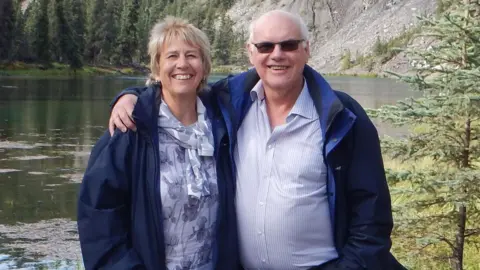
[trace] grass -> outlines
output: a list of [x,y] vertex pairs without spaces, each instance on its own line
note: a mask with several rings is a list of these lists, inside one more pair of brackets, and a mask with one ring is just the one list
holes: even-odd
[[369,78],[377,78],[381,75],[374,73],[324,73],[325,76],[330,77],[344,77],[342,76],[350,77]]
[[231,74],[243,72],[248,70],[248,67],[246,66],[225,65],[217,65],[212,67],[212,73],[223,74]]

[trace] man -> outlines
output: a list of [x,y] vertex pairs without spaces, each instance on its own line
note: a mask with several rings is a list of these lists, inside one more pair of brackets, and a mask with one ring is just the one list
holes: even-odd
[[[211,87],[220,102],[229,103],[230,110],[223,115],[232,121],[231,132],[237,132],[236,142],[230,142],[236,181],[236,210],[241,264],[246,269],[373,269],[404,269],[389,252],[391,244],[390,235],[393,225],[389,192],[385,177],[377,132],[371,121],[357,102],[344,93],[333,91],[325,80],[315,71],[306,64],[310,55],[310,47],[307,27],[300,18],[288,12],[276,10],[264,14],[251,24],[247,47],[249,59],[255,69],[224,79]],[[129,94],[118,101],[112,112],[110,128],[135,128],[130,116],[136,99]]]

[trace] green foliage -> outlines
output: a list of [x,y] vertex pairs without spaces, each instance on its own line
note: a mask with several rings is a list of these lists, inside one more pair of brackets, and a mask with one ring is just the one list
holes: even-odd
[[36,54],[37,60],[39,62],[45,67],[49,67],[51,59],[50,48],[49,28],[48,13],[48,8],[49,0],[39,0],[39,7],[38,14],[35,21],[36,22],[35,27],[35,32],[33,44],[34,50]]
[[234,35],[232,27],[233,26],[233,22],[227,15],[223,15],[221,19],[218,31],[216,32],[215,39],[213,45],[213,55],[215,63],[219,65],[224,65],[228,64],[232,52],[233,42],[236,39],[232,36]]
[[[13,21],[13,31],[0,31],[0,42],[8,40],[14,45],[7,55],[14,61],[36,62],[44,63],[44,67],[48,68],[51,61],[56,62],[67,63],[74,69],[82,68],[83,62],[92,65],[125,65],[139,67],[149,62],[147,48],[150,31],[154,24],[168,15],[178,16],[184,18],[204,31],[209,38],[215,63],[226,65],[243,65],[249,62],[244,52],[245,33],[233,31],[233,21],[225,15],[227,10],[234,4],[234,0],[189,1],[185,0],[39,0],[29,1],[28,7],[23,13],[19,7],[22,0],[17,0],[12,6],[17,7],[15,12],[8,12],[15,21],[2,16],[0,20],[1,28],[7,22]],[[9,47],[2,44],[2,50],[0,59],[5,59],[4,53]],[[2,38],[10,33],[16,34],[11,38]]]
[[121,10],[116,0],[107,0],[105,15],[105,21],[103,25],[104,40],[102,51],[103,55],[102,61],[108,64],[115,63],[119,63],[121,59],[120,55],[120,51],[116,50],[117,46],[117,38],[119,34],[120,30],[120,26],[116,23],[121,17]]
[[436,11],[436,15],[439,16],[441,15],[451,6],[452,2],[451,0],[437,0],[436,3],[437,4]]
[[72,38],[76,48],[73,51],[78,54],[79,60],[82,60],[82,56],[85,49],[85,8],[83,0],[67,0],[66,7],[71,7],[67,9],[68,13],[67,20],[68,18],[71,29]]
[[137,54],[138,46],[138,35],[137,26],[139,15],[139,0],[125,0],[121,18],[121,24],[120,31],[117,43],[117,51],[120,58],[120,64],[124,65],[128,65],[133,63],[133,57]]
[[91,2],[87,16],[88,16],[87,25],[87,36],[85,52],[85,56],[87,61],[94,64],[101,62],[101,52],[104,47],[105,43],[106,30],[105,23],[106,19],[105,4],[105,0],[96,0]]
[[340,63],[342,72],[344,70],[350,69],[353,65],[352,64],[351,54],[350,50],[347,49],[343,55],[341,56]]
[[394,57],[404,49],[413,39],[418,32],[420,28],[412,28],[410,29],[404,29],[400,35],[387,41],[382,41],[378,35],[377,38],[372,49],[374,56],[378,58],[382,64],[386,63]]
[[68,55],[70,52],[70,47],[73,42],[71,31],[66,19],[64,9],[63,0],[55,0],[55,15],[57,22],[55,34],[56,32],[56,38],[58,46],[58,51],[57,53],[59,57],[62,63],[62,59],[68,59]]
[[7,0],[0,3],[0,14],[2,15],[0,18],[0,60],[7,60],[11,56],[12,50],[12,41],[14,37],[15,17],[14,4],[12,0]]
[[[453,0],[449,9],[443,16],[435,18],[421,17],[423,27],[421,35],[435,40],[432,46],[425,50],[407,50],[406,52],[412,61],[414,75],[396,75],[402,80],[408,83],[414,89],[422,92],[423,96],[419,98],[411,98],[373,111],[372,115],[397,126],[407,125],[412,129],[412,133],[402,140],[387,138],[382,142],[384,152],[390,158],[402,162],[407,166],[387,170],[387,177],[394,186],[392,193],[399,199],[395,206],[397,228],[395,232],[408,250],[401,249],[397,252],[405,261],[409,257],[421,255],[437,269],[448,267],[458,270],[463,269],[465,261],[475,258],[464,258],[464,250],[470,250],[480,243],[480,208],[480,64],[480,20],[479,16],[480,4]],[[424,160],[432,160],[428,167],[417,165]],[[410,266],[419,267],[418,263]]]
[[24,15],[21,9],[21,1],[17,0],[15,4],[15,8],[16,18],[15,22],[14,31],[15,35],[13,36],[11,54],[11,60],[28,61],[31,57],[31,50],[28,38],[26,32],[26,18],[29,13],[29,9],[26,10]]

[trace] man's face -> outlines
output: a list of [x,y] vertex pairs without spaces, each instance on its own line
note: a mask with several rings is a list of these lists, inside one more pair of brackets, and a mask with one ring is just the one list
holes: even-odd
[[[278,90],[288,90],[300,86],[303,80],[303,69],[308,60],[309,54],[309,45],[308,41],[302,41],[302,36],[299,26],[289,18],[280,14],[273,14],[270,16],[261,18],[256,24],[253,34],[252,42],[248,45],[249,58],[251,63],[256,69],[262,81],[265,88],[275,91]],[[277,43],[272,46],[272,43]],[[284,44],[277,44],[281,42]]]

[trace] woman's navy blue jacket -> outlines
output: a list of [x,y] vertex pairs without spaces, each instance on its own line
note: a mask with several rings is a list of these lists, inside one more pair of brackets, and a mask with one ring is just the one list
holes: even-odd
[[[86,269],[165,269],[165,248],[164,244],[162,206],[159,190],[160,169],[157,123],[158,109],[156,98],[158,87],[154,86],[140,90],[141,94],[133,112],[133,116],[138,132],[129,131],[125,134],[117,130],[112,137],[106,132],[95,145],[92,151],[83,180],[78,200],[78,228],[83,258]],[[219,105],[208,93],[200,96],[205,106],[213,128],[219,192],[219,206],[217,218],[217,231],[213,257],[216,269],[235,269],[238,265],[237,254],[236,217],[234,207],[234,199],[231,164],[228,159],[218,157],[229,157],[229,145],[231,130],[227,130]]]

